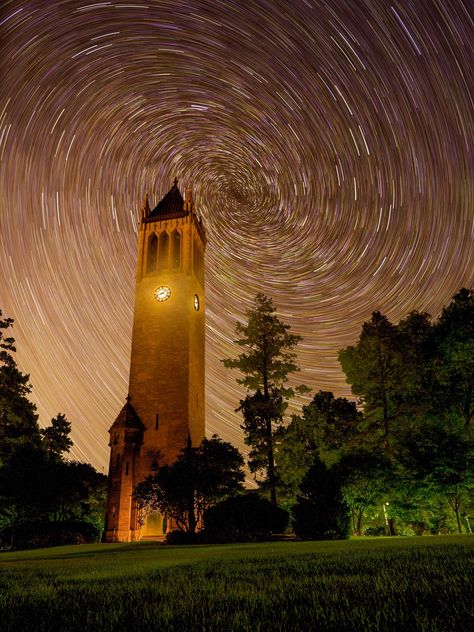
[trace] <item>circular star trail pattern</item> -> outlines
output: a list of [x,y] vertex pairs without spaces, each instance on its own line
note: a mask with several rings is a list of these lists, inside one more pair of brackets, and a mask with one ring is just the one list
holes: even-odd
[[0,213],[0,308],[14,319],[20,367],[30,373],[42,425],[60,410],[73,422],[74,456],[104,468],[108,460],[107,431],[123,403],[127,390],[134,290],[138,210],[145,191],[155,204],[178,177],[182,191],[191,185],[207,230],[207,430],[243,447],[239,416],[234,411],[243,392],[219,359],[235,355],[234,326],[260,290],[273,298],[281,318],[305,339],[299,346],[300,382],[350,397],[350,391],[337,361],[337,350],[356,341],[362,323],[377,308],[396,322],[414,308],[436,315],[460,287],[473,285],[472,88],[473,22],[468,3],[451,0],[410,1],[354,0],[239,0],[111,2],[12,0],[1,7]]

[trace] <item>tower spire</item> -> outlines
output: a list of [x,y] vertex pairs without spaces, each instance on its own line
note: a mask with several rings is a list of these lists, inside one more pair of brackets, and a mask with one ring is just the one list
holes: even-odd
[[146,218],[149,214],[150,213],[149,198],[148,193],[145,193],[141,209],[141,218],[142,220]]
[[185,201],[184,208],[187,211],[192,211],[194,206],[194,204],[192,188],[188,187],[186,190],[186,197]]

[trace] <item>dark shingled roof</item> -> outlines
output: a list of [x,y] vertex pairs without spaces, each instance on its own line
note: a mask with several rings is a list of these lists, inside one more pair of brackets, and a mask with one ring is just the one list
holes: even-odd
[[184,200],[177,186],[177,179],[175,179],[173,187],[169,191],[147,217],[147,219],[156,218],[167,215],[172,215],[181,213],[185,215],[184,206]]
[[135,410],[129,401],[127,397],[127,401],[121,410],[110,430],[110,431],[115,430],[119,428],[125,428],[141,430],[146,430],[143,424]]

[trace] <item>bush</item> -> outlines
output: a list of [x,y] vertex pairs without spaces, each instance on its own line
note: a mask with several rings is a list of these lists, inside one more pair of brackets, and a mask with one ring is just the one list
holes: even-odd
[[204,516],[204,537],[207,542],[221,543],[226,542],[242,542],[269,539],[272,533],[281,533],[286,529],[289,518],[288,512],[274,505],[269,501],[254,493],[248,493],[226,499],[207,510]]
[[334,470],[328,470],[324,463],[317,458],[303,480],[300,487],[300,493],[293,508],[293,522],[295,533],[298,537],[305,539],[326,540],[344,539],[348,537],[350,526],[350,515],[341,490],[341,482]]
[[378,526],[371,526],[367,527],[364,531],[364,535],[369,536],[384,536],[386,532],[386,528],[382,525]]
[[180,530],[176,529],[167,533],[166,538],[166,543],[172,545],[186,545],[199,544],[202,540],[202,536],[198,533],[193,533]]
[[30,549],[63,545],[93,543],[99,541],[100,532],[95,526],[88,522],[79,520],[73,520],[60,522],[38,521],[25,521],[13,526],[11,525],[3,529],[0,533],[0,542],[6,546],[16,549]]

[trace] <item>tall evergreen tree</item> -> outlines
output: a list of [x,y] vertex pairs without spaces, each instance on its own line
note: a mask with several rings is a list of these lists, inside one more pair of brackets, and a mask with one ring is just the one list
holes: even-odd
[[370,321],[364,323],[360,337],[356,346],[351,346],[339,352],[339,360],[355,395],[360,396],[364,406],[365,418],[369,424],[368,437],[372,437],[376,443],[382,442],[383,446],[388,446],[392,436],[394,417],[397,413],[395,395],[402,372],[402,358],[397,346],[397,335],[396,328],[387,318],[379,312],[374,312]]
[[434,331],[436,359],[433,383],[437,391],[436,403],[439,409],[447,413],[452,412],[462,417],[466,430],[471,426],[474,418],[474,291],[463,288],[454,296],[450,305],[443,309]]
[[51,425],[41,430],[43,445],[50,457],[61,460],[63,456],[63,453],[67,453],[73,445],[73,443],[69,436],[71,429],[71,424],[67,419],[64,414],[60,413],[51,420]]
[[2,313],[0,309],[0,466],[17,446],[29,443],[39,445],[41,439],[35,405],[28,400],[28,396],[32,390],[29,381],[29,375],[22,373],[18,368],[13,355],[16,351],[14,338],[7,335],[8,331],[13,325],[13,319],[9,318],[2,319]]
[[286,386],[289,376],[299,370],[294,349],[302,337],[289,333],[290,326],[282,322],[276,315],[276,309],[271,299],[260,292],[255,298],[253,307],[246,312],[247,324],[237,323],[236,332],[239,338],[234,342],[246,350],[235,359],[226,359],[222,361],[227,368],[238,369],[243,375],[236,381],[247,388],[247,396],[241,401],[239,410],[243,413],[245,441],[251,448],[249,463],[250,470],[257,473],[264,472],[264,478],[261,482],[261,486],[268,489],[273,503],[277,504],[277,475],[275,465],[274,436],[276,427],[281,423],[289,399],[296,392],[306,392],[306,387],[301,386],[293,389]]

